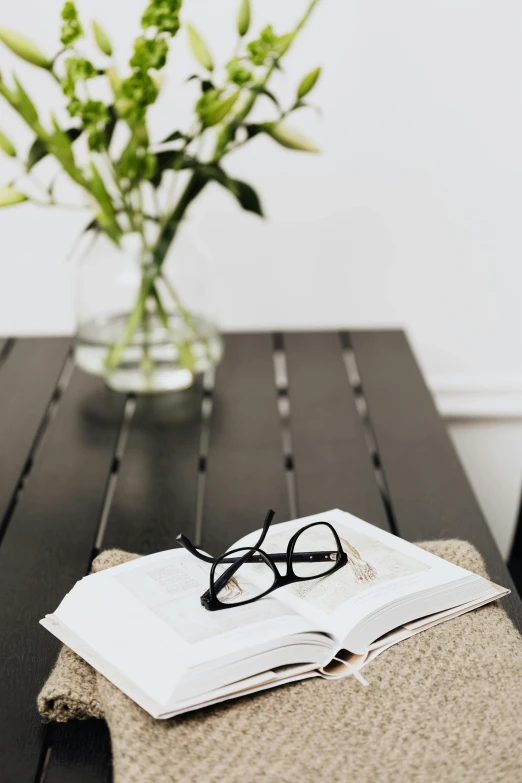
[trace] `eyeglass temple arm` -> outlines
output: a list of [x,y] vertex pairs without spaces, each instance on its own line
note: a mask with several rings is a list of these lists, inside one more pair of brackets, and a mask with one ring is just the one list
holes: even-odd
[[[194,556],[201,560],[213,564],[217,558],[213,558],[204,554],[198,550],[184,534],[179,534],[175,540]],[[254,546],[255,548],[259,548],[260,544],[263,543],[275,513],[271,508],[266,515],[260,537],[258,541]],[[234,560],[229,562],[236,562]]]
[[[298,553],[294,552],[291,559],[296,562],[321,562],[327,560],[337,559],[338,553],[338,549],[325,551],[303,552]],[[288,558],[288,553],[276,553],[266,552],[271,560],[277,563],[286,563]],[[242,557],[243,562],[254,563],[263,561],[263,557],[253,554],[244,561]],[[228,563],[235,563],[238,558],[231,557],[229,558],[223,557],[219,562]]]
[[176,537],[176,541],[183,547],[191,554],[199,559],[211,564],[217,559],[207,555],[206,555],[198,550],[191,542],[187,537],[182,534],[180,534]]
[[275,515],[275,511],[273,509],[269,509],[266,515],[263,525],[260,537],[256,544],[254,546],[255,548],[259,548],[263,542],[267,534],[273,519]]
[[[318,562],[332,559],[332,555],[337,555],[337,551],[316,551],[312,552],[294,552],[292,559],[297,562],[303,562],[307,561],[314,562]],[[218,558],[213,558],[202,553],[194,546],[186,536],[180,533],[175,540],[191,554],[199,559],[211,564]],[[286,563],[287,559],[287,552],[283,553],[268,553],[271,559],[275,562]],[[257,555],[252,555],[244,562],[262,562],[262,558]],[[229,563],[235,563],[238,558],[232,557],[229,558],[223,557],[220,562]]]

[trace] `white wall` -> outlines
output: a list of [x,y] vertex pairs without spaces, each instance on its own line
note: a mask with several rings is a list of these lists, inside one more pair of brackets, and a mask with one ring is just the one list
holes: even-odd
[[[522,7],[517,0],[397,0],[324,0],[289,60],[288,88],[312,65],[324,64],[324,76],[314,97],[324,110],[322,118],[304,113],[295,120],[317,139],[325,153],[316,157],[283,151],[267,139],[258,139],[229,165],[260,188],[271,220],[265,223],[242,213],[218,190],[194,209],[222,270],[218,298],[223,325],[230,328],[315,325],[402,324],[409,328],[431,380],[439,386],[456,377],[471,387],[492,378],[522,385],[518,358],[522,353],[519,293],[522,288],[522,93]],[[0,332],[58,332],[71,330],[70,273],[63,259],[83,219],[76,214],[43,212],[26,206],[0,212],[1,252]],[[61,0],[20,0],[2,7],[1,24],[27,31],[48,52],[55,51]],[[185,10],[210,41],[217,56],[230,52],[236,0],[185,0]],[[80,9],[104,22],[125,58],[145,0],[79,0]],[[57,94],[45,74],[21,65],[2,48],[0,66],[5,75],[15,65],[41,106]],[[258,22],[274,19],[284,31],[307,0],[253,0]],[[180,113],[167,86],[164,107],[154,117],[156,130],[168,128]],[[185,51],[171,62],[168,84],[175,85],[191,66]],[[2,104],[0,125],[12,133],[20,126]]]
[[[193,212],[200,231],[212,248],[221,272],[215,293],[222,325],[228,329],[283,327],[402,325],[408,330],[444,412],[501,413],[522,414],[522,338],[520,296],[522,289],[522,5],[516,0],[324,0],[288,60],[288,73],[280,88],[289,95],[302,73],[321,63],[325,73],[313,98],[323,107],[323,116],[303,113],[294,120],[324,148],[321,157],[283,151],[265,137],[256,140],[229,163],[230,170],[253,182],[262,194],[270,220],[266,222],[239,212],[225,193],[211,189]],[[71,270],[65,256],[84,219],[82,214],[44,211],[25,206],[0,212],[0,333],[62,333],[72,329]],[[2,6],[1,24],[26,31],[50,54],[56,47],[61,0],[22,0]],[[217,58],[229,55],[237,0],[185,0],[185,12],[207,38]],[[145,0],[79,0],[79,10],[104,22],[125,61]],[[179,52],[171,59],[162,108],[155,112],[152,129],[159,134],[187,115],[183,108],[187,96],[175,87],[193,68],[181,36],[174,42]],[[282,33],[297,16],[307,0],[253,0],[256,25],[272,19]],[[42,107],[58,94],[43,73],[21,65],[1,48],[0,69],[5,76],[14,65]],[[29,138],[2,104],[0,126],[27,145]],[[11,176],[6,160],[0,161],[0,181]]]

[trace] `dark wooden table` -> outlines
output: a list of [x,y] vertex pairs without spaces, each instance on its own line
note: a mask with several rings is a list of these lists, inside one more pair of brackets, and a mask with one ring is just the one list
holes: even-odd
[[[277,521],[339,507],[411,540],[457,537],[471,540],[484,555],[493,580],[510,587],[511,581],[402,331],[228,335],[224,359],[214,376],[183,395],[129,398],[106,390],[102,381],[73,369],[69,339],[0,340],[0,660],[1,664],[0,780],[10,783],[98,783],[111,779],[109,736],[102,720],[60,725],[43,725],[35,708],[35,698],[58,653],[58,642],[37,624],[42,615],[54,610],[73,583],[88,572],[92,556],[101,548],[118,547],[143,554],[174,547],[176,534],[183,531],[211,552],[218,552],[253,527],[259,526],[269,506],[277,510]],[[515,592],[503,604],[522,630],[522,605]]]

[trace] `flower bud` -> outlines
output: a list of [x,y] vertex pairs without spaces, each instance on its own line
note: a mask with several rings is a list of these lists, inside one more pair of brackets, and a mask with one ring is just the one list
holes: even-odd
[[33,65],[47,69],[51,68],[51,63],[40,50],[31,40],[15,31],[5,28],[0,28],[0,39],[9,49],[20,57]]
[[316,153],[321,151],[313,142],[306,138],[303,134],[291,127],[283,123],[265,123],[262,128],[276,141],[283,146],[290,149]]

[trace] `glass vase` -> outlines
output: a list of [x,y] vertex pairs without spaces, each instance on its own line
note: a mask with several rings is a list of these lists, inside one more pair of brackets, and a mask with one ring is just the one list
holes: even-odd
[[121,392],[151,393],[181,390],[191,386],[196,375],[212,368],[222,357],[223,343],[213,316],[210,298],[212,266],[210,256],[189,225],[183,224],[160,270],[155,267],[138,234],[125,234],[119,248],[103,233],[90,232],[84,239],[76,264],[75,301],[76,316],[75,361],[86,372],[104,377],[109,387]]

